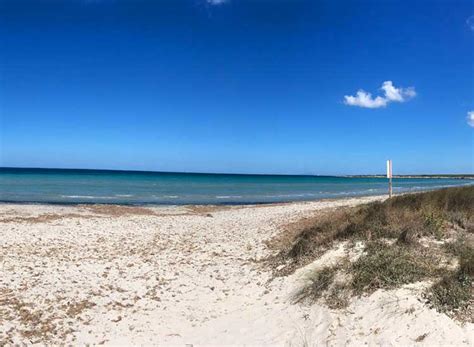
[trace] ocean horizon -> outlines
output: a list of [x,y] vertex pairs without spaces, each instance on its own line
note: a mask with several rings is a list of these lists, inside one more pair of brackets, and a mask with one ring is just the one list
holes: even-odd
[[[331,176],[303,175],[212,173],[165,172],[147,171],[37,168],[10,168],[2,167],[0,171],[0,202],[9,203],[91,204],[158,205],[213,204],[253,204],[287,202],[376,195],[387,194],[387,179],[380,177]],[[393,193],[415,192],[471,184],[473,182],[454,178],[436,178],[411,177],[393,179]]]

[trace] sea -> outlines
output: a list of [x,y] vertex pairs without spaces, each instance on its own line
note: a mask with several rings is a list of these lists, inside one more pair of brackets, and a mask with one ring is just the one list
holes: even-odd
[[[182,173],[102,170],[54,169],[0,168],[0,202],[42,203],[61,204],[95,204],[162,205],[203,204],[253,204],[312,200],[387,194],[389,181],[385,178],[294,175],[265,175]],[[432,190],[440,188],[473,184],[473,180],[449,178],[393,178],[393,193],[399,193]]]

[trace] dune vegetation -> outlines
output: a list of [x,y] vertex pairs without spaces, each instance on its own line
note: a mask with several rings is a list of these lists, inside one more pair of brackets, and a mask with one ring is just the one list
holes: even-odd
[[348,248],[363,244],[361,252],[355,259],[344,258],[334,265],[324,267],[312,272],[307,285],[295,295],[295,301],[310,301],[322,300],[331,307],[341,308],[346,306],[352,296],[369,294],[379,289],[394,289],[410,283],[425,281],[429,284],[423,295],[424,302],[440,311],[462,320],[473,321],[474,239],[474,185],[397,196],[382,202],[375,202],[355,207],[332,210],[296,226],[291,234],[275,243],[279,250],[278,255],[272,259],[277,275],[288,274],[317,259],[339,242],[345,241]]

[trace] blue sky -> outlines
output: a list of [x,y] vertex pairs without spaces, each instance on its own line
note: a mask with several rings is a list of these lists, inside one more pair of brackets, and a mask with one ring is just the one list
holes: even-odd
[[474,7],[472,1],[420,1],[212,0],[127,1],[123,0],[64,0],[48,1],[0,0],[0,166],[122,169],[207,172],[318,174],[355,174],[384,172],[386,158],[394,159],[394,173],[474,173],[474,112],[474,76]]

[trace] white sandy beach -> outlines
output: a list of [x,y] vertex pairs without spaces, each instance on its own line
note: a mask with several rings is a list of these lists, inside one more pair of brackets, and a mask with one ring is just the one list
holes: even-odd
[[45,343],[101,344],[286,345],[296,346],[385,345],[474,345],[473,325],[460,323],[427,307],[420,299],[420,292],[426,284],[420,283],[391,291],[380,290],[371,295],[353,299],[347,309],[333,311],[322,304],[309,305],[292,303],[291,296],[304,281],[305,271],[331,262],[347,253],[343,242],[315,262],[289,276],[273,278],[271,270],[261,260],[272,253],[265,243],[286,229],[288,223],[320,213],[322,209],[368,202],[385,197],[366,197],[340,200],[253,206],[215,207],[159,207],[141,208],[2,204],[0,211],[0,344]]

